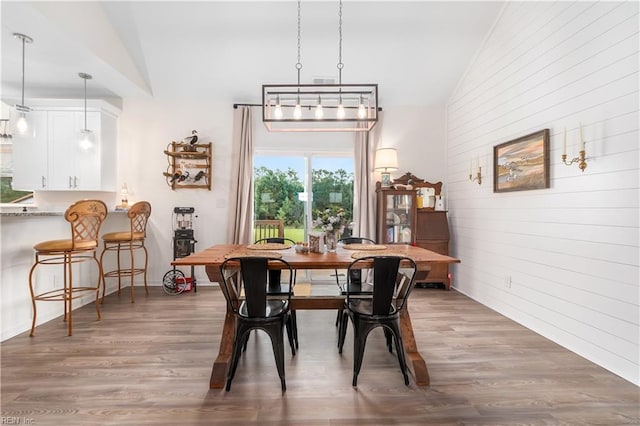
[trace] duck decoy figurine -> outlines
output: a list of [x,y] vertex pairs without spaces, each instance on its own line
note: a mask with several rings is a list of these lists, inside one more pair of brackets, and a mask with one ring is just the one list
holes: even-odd
[[197,143],[198,139],[197,131],[193,129],[192,134],[193,135],[184,138],[185,141],[190,144],[193,145]]

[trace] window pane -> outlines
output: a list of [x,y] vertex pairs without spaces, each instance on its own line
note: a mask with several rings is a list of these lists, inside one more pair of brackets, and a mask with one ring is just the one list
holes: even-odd
[[2,143],[0,146],[0,203],[10,203],[31,204],[33,201],[33,192],[29,191],[16,191],[12,189],[13,162],[12,161],[12,144],[10,143]]
[[[339,209],[343,209],[347,224],[353,221],[353,202],[354,170],[353,159],[349,157],[314,157],[312,159],[313,202],[312,215],[314,219],[318,218],[327,208],[332,213],[336,213]],[[346,225],[343,235],[350,235],[350,228]]]
[[305,203],[300,200],[299,194],[304,193],[304,178],[305,162],[304,157],[297,156],[254,156],[254,220],[281,220],[285,227],[284,236],[295,241],[305,241],[304,231],[305,227]]

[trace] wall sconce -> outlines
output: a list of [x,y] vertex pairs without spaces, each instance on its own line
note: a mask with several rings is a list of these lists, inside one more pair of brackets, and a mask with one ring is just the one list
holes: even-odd
[[564,129],[563,148],[563,152],[561,157],[564,165],[570,166],[574,163],[577,163],[580,170],[583,172],[587,168],[586,157],[585,144],[582,131],[582,126],[580,122],[579,133],[579,144],[580,148],[579,152],[579,156],[574,158],[567,162],[567,139],[566,128]]
[[382,187],[391,187],[391,174],[388,172],[398,170],[397,152],[395,148],[381,148],[376,150],[376,155],[374,165],[374,170],[381,171],[381,183]]
[[474,175],[473,170],[474,172],[473,163],[473,159],[471,159],[470,163],[470,167],[469,180],[472,182],[477,181],[478,184],[481,185],[482,181],[481,166],[478,158],[477,162],[477,171],[474,178]]

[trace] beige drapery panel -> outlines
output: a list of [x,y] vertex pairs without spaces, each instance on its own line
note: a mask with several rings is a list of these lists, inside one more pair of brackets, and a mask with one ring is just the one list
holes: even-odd
[[229,213],[227,242],[237,244],[251,244],[252,236],[253,202],[253,140],[251,107],[245,106],[239,106],[234,110],[232,148],[232,172],[229,199]]
[[378,122],[370,132],[357,132],[354,154],[355,169],[354,192],[354,204],[353,208],[354,216],[354,224],[353,235],[363,237],[370,238],[376,241],[376,202],[375,183],[373,171],[375,151],[378,146],[382,128],[383,112],[378,112]]

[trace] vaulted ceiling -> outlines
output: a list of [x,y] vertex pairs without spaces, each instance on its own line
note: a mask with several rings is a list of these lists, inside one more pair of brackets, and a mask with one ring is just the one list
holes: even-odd
[[[35,42],[26,46],[25,97],[30,98],[50,97],[81,98],[83,87],[78,71],[94,75],[87,88],[89,98],[156,97],[166,99],[185,98],[254,103],[260,101],[260,85],[268,83],[296,83],[297,6],[295,1],[208,1],[8,2],[1,2],[2,72],[2,99],[10,104],[20,97],[21,83],[21,42],[12,36],[15,31],[29,35]],[[379,83],[381,106],[401,105],[406,106],[442,104],[448,99],[500,12],[503,2],[343,1],[343,83]],[[338,1],[303,1],[301,8],[301,81],[312,84],[314,78],[336,78],[338,58]]]

